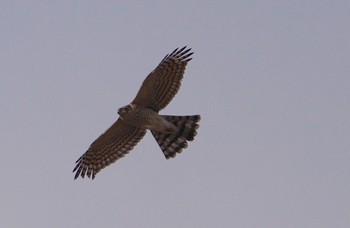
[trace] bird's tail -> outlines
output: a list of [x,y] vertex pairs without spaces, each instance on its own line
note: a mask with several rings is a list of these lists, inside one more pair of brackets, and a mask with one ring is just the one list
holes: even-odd
[[175,157],[177,153],[181,153],[182,149],[187,148],[187,141],[193,141],[195,136],[196,136],[198,127],[199,127],[198,123],[200,120],[200,115],[186,116],[172,116],[162,115],[162,117],[176,126],[178,130],[176,133],[163,133],[159,132],[151,131],[153,135],[163,152],[166,158],[167,159]]

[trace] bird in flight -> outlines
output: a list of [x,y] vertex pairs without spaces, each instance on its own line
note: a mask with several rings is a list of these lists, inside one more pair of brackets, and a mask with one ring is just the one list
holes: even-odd
[[85,153],[76,161],[76,165],[73,171],[76,179],[80,176],[84,178],[86,174],[90,178],[94,179],[96,174],[109,165],[121,158],[131,150],[143,137],[148,129],[150,130],[162,151],[166,159],[173,158],[185,148],[188,146],[187,141],[192,141],[197,134],[198,124],[200,120],[200,115],[177,116],[167,115],[160,115],[159,111],[166,107],[179,90],[186,66],[191,59],[192,53],[190,48],[184,47],[180,49],[176,49],[171,53],[166,55],[156,68],[147,76],[133,101],[129,104],[118,109],[119,117],[115,123],[93,142]]

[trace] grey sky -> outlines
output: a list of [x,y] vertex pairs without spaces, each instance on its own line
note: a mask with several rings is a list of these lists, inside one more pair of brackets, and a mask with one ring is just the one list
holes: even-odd
[[[350,227],[350,139],[350,1],[313,1],[54,1],[1,1],[0,6],[0,118],[1,157],[0,227],[248,227],[271,228]],[[93,181],[86,179],[72,180],[74,163],[95,139],[117,119],[117,107],[125,105],[133,99],[145,77],[167,53],[186,44],[196,52],[187,68],[181,90],[162,114],[202,114],[198,136],[183,153],[171,160],[166,160],[151,134],[147,134],[131,153],[99,173]]]

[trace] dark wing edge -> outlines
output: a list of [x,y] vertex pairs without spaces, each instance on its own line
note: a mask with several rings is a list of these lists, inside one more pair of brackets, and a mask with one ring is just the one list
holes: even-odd
[[121,158],[126,154],[133,149],[136,144],[142,139],[146,132],[146,130],[134,127],[125,123],[125,122],[119,119],[107,130],[92,143],[87,151],[76,161],[76,165],[73,171],[77,173],[75,173],[74,179],[77,179],[80,175],[83,179],[86,175],[90,178],[94,179],[97,173],[103,169],[116,161]]
[[193,58],[190,58],[194,52],[190,52],[192,49],[185,46],[181,49],[177,48],[171,53],[166,55],[154,70],[147,76],[142,85],[136,97],[131,103],[154,109],[155,111],[159,111],[167,106],[174,97],[178,91],[181,85],[181,81],[183,77],[185,69],[187,64]]

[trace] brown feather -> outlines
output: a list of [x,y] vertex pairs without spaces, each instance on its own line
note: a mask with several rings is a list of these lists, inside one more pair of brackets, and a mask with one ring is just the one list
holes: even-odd
[[126,154],[142,139],[146,132],[146,130],[144,129],[137,128],[127,124],[119,118],[109,129],[94,141],[86,152],[76,161],[76,165],[73,172],[76,172],[75,179],[80,176],[84,179],[85,174],[90,178],[94,179],[95,175],[102,169],[111,164],[122,157]]
[[177,127],[178,131],[172,134],[166,134],[159,132],[151,131],[158,144],[162,150],[164,154],[167,159],[175,157],[177,153],[181,153],[184,148],[188,147],[187,141],[193,141],[195,136],[197,135],[197,130],[199,126],[198,123],[200,120],[200,115],[188,116],[166,116],[162,115],[165,119],[173,124]]
[[179,50],[175,49],[171,54],[166,55],[156,68],[150,73],[144,81],[136,97],[131,103],[152,109],[158,113],[161,109],[165,108],[174,97],[178,91],[181,85],[181,80],[182,80],[187,63],[191,60],[190,56],[194,53],[184,47]]

